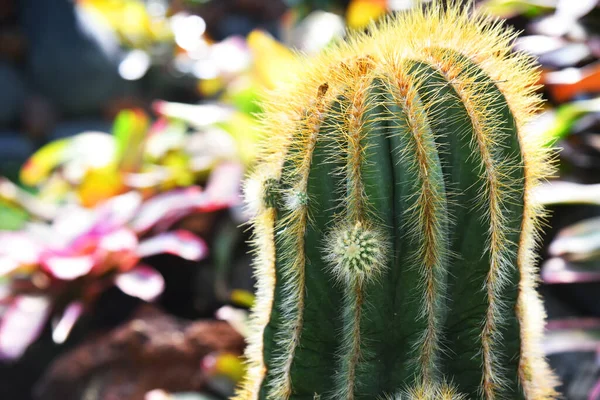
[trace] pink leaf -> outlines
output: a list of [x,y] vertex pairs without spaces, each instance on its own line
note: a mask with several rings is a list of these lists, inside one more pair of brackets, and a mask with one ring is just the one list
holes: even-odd
[[142,233],[154,228],[159,231],[167,229],[180,219],[188,215],[199,212],[212,212],[237,205],[241,203],[240,183],[243,172],[242,165],[231,162],[221,164],[214,169],[210,177],[205,191],[196,186],[174,190],[158,195],[147,201],[141,206],[137,215],[130,224],[135,232]]
[[133,251],[137,246],[138,242],[137,237],[130,229],[122,228],[101,236],[98,246],[102,249],[109,252],[128,251]]
[[150,199],[143,204],[136,216],[131,223],[133,230],[139,233],[148,231],[158,224],[165,220],[171,220],[175,215],[180,217],[194,212],[197,205],[203,203],[205,196],[197,185],[183,189],[172,190],[166,193],[160,194]]
[[52,223],[52,237],[49,238],[54,245],[63,247],[68,246],[70,242],[85,234],[91,230],[97,222],[98,218],[92,210],[85,209],[76,205],[70,204],[61,208],[57,216]]
[[2,318],[0,322],[0,358],[9,359],[17,359],[22,355],[30,344],[38,338],[44,326],[50,310],[50,300],[44,297],[28,296],[18,296],[14,301]]
[[8,274],[12,272],[17,269],[20,265],[18,262],[8,257],[0,255],[0,277]]
[[[40,254],[42,250],[41,245],[33,238],[25,232],[8,232],[0,234],[0,255],[4,255],[19,264],[35,264],[39,262]],[[0,276],[2,273],[0,270]]]
[[162,275],[152,268],[144,265],[138,265],[138,266],[127,272],[119,274],[116,278],[115,283],[118,288],[126,294],[130,296],[139,298],[145,301],[152,301],[158,297],[163,292],[165,283]]
[[137,251],[138,257],[146,257],[159,254],[172,254],[188,260],[198,261],[206,257],[208,253],[208,248],[205,242],[201,239],[189,232],[184,230],[178,230],[176,231],[163,233],[140,242]]
[[240,204],[241,200],[241,181],[243,174],[243,169],[241,164],[230,162],[218,165],[211,174],[205,190],[207,196],[204,203],[201,207],[203,211],[211,211],[234,206]]
[[544,354],[549,355],[560,353],[573,352],[592,352],[597,350],[600,343],[600,320],[593,318],[569,318],[571,319],[555,320],[548,321],[542,344],[544,350]]
[[95,263],[95,258],[91,255],[80,255],[62,254],[55,252],[50,252],[42,256],[42,266],[55,277],[62,280],[73,280],[89,273],[92,269]]
[[99,218],[97,224],[108,229],[113,229],[118,228],[128,223],[136,214],[142,203],[142,198],[140,193],[132,191],[127,193],[114,197],[101,204],[96,208],[97,214]]
[[52,334],[53,341],[58,344],[62,344],[68,337],[73,327],[81,315],[83,311],[83,305],[80,301],[75,301],[68,305],[58,323],[54,326]]
[[544,282],[548,284],[562,284],[571,283],[594,282],[600,282],[600,270],[594,262],[571,262],[559,257],[549,258],[542,266],[541,271],[541,277]]
[[[14,297],[14,293],[11,289],[11,285],[9,280],[0,280],[0,307],[4,307],[6,305],[10,304],[10,303]],[[1,316],[1,311],[0,314]]]
[[594,385],[590,391],[588,396],[588,400],[596,400],[600,399],[600,380],[598,380]]

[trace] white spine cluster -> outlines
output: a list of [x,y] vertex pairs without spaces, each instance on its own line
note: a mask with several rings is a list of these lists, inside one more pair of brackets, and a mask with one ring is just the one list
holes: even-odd
[[361,286],[365,283],[373,280],[380,276],[386,266],[386,254],[389,246],[384,236],[376,229],[367,226],[359,221],[354,224],[341,227],[333,230],[326,242],[324,258],[328,263],[336,280],[349,285],[357,283]]

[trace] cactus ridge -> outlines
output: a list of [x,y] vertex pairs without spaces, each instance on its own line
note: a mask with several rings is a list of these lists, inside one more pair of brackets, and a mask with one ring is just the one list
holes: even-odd
[[304,73],[267,97],[263,125],[268,136],[260,164],[245,187],[249,206],[253,208],[255,264],[258,286],[247,355],[250,369],[236,399],[372,399],[396,393],[395,399],[554,399],[556,382],[539,348],[544,316],[535,288],[534,254],[538,209],[528,198],[531,189],[549,173],[548,154],[538,139],[524,128],[540,101],[534,93],[537,76],[528,57],[509,53],[514,33],[492,19],[470,16],[466,9],[454,6],[444,12],[437,1],[433,6],[405,13],[370,28],[370,34],[356,34],[307,63]]

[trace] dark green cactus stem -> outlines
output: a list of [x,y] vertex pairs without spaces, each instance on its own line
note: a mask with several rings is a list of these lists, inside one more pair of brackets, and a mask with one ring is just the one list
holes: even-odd
[[376,399],[391,396],[400,399],[554,399],[554,378],[541,356],[538,342],[544,318],[534,289],[533,242],[536,209],[527,195],[546,171],[545,152],[523,126],[539,101],[532,93],[536,76],[527,58],[509,53],[511,34],[482,18],[472,20],[456,7],[444,12],[435,5],[428,11],[413,11],[316,59],[289,94],[283,94],[268,101],[265,128],[270,136],[262,163],[247,186],[247,196],[255,208],[258,294],[249,349],[249,375],[237,399]]

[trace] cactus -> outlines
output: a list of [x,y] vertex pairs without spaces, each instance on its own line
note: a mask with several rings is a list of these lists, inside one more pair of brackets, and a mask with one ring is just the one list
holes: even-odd
[[538,345],[543,327],[543,309],[535,290],[535,244],[537,217],[541,212],[530,200],[531,189],[549,172],[547,151],[524,126],[540,104],[535,92],[538,73],[529,57],[509,51],[514,32],[483,16],[473,17],[457,5],[445,8],[435,1],[431,7],[403,13],[346,40],[305,63],[302,74],[267,96],[263,129],[268,137],[260,163],[246,185],[247,202],[254,211],[255,270],[259,283],[247,355],[250,370],[236,398],[240,400],[333,399],[554,399],[556,383]]

